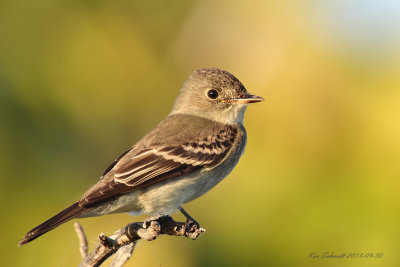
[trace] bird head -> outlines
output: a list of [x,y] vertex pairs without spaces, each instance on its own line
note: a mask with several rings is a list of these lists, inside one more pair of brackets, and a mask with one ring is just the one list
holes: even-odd
[[204,68],[194,71],[191,75],[184,83],[174,104],[171,114],[185,114],[198,116],[223,123],[231,124],[243,121],[244,112],[248,104],[263,101],[262,97],[249,94],[244,86],[237,78],[227,71],[215,68]]

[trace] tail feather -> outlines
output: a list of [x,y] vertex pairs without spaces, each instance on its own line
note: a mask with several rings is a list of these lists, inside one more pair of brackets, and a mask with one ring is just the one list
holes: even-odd
[[66,222],[78,216],[84,212],[87,208],[80,207],[78,201],[72,205],[51,218],[29,231],[18,244],[19,247],[35,239],[49,231]]

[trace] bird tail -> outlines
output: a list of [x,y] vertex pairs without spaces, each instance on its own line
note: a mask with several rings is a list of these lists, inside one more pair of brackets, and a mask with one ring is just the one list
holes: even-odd
[[84,212],[87,208],[80,207],[78,201],[72,205],[51,218],[29,231],[18,244],[19,247],[35,239],[49,231],[66,222],[78,216]]

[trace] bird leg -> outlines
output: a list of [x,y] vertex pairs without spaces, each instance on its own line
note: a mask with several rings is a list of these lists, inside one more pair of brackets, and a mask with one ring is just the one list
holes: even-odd
[[179,209],[184,216],[185,216],[187,220],[185,224],[185,232],[190,233],[192,233],[199,229],[201,229],[199,223],[192,217],[181,207]]

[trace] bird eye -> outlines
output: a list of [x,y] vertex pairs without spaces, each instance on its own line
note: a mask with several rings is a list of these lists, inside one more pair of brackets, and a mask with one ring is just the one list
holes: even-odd
[[218,92],[216,90],[212,89],[213,90],[209,90],[207,93],[207,96],[211,99],[216,99],[218,96]]

